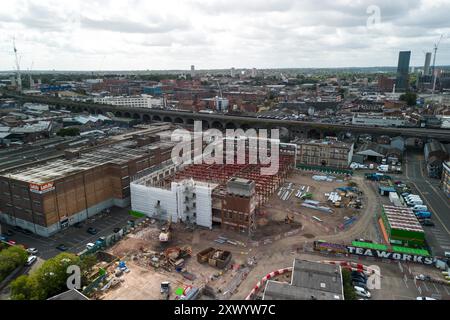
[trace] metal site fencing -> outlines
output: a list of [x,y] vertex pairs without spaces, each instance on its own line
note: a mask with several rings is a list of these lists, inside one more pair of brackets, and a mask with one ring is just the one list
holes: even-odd
[[104,250],[114,245],[121,240],[127,235],[131,233],[139,231],[143,227],[148,225],[146,218],[141,218],[134,221],[128,221],[128,223],[117,232],[108,235],[100,238],[95,242],[93,247],[89,249],[84,250],[78,254],[81,257],[97,253],[99,251]]
[[354,174],[353,170],[341,169],[329,167],[318,166],[298,165],[297,166],[298,170],[314,172],[318,172],[330,174],[341,175],[348,175],[352,176]]

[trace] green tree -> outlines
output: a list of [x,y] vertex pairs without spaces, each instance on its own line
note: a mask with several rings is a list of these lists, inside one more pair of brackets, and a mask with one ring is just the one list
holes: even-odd
[[78,128],[62,128],[64,129],[60,129],[57,133],[57,135],[62,137],[69,136],[76,136],[80,135],[80,129]]
[[12,282],[10,286],[11,288],[11,300],[43,300],[47,298],[46,293],[39,284],[37,277],[33,275],[30,276],[26,275],[22,275]]
[[43,300],[63,292],[68,289],[67,288],[66,282],[69,275],[67,272],[67,268],[72,265],[78,265],[81,269],[82,263],[79,257],[71,253],[62,253],[55,257],[48,260],[34,272],[27,276],[23,276],[18,278],[11,283],[11,298],[15,300]]
[[14,271],[17,267],[22,266],[26,263],[28,256],[27,252],[23,247],[17,246],[10,246],[10,247],[0,252],[0,281],[4,280],[10,273]]
[[417,98],[417,94],[412,92],[408,92],[406,93],[401,95],[400,98],[401,101],[405,101],[406,102],[408,106],[415,106],[416,104]]
[[342,276],[343,282],[344,296],[345,300],[356,300],[356,294],[352,284],[351,272],[350,271],[346,269],[342,269]]

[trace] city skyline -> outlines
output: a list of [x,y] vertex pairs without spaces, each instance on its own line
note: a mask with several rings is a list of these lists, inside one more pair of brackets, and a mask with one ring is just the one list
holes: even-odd
[[[61,4],[52,0],[42,1],[23,0],[14,2],[0,13],[0,70],[12,70],[14,65],[12,41],[15,37],[21,61],[21,69],[46,70],[188,70],[190,65],[195,65],[197,70],[239,68],[312,68],[396,66],[398,51],[412,51],[411,65],[422,65],[425,57],[423,51],[430,52],[441,34],[448,35],[450,31],[450,24],[445,14],[450,8],[450,1],[365,1],[354,2],[338,1],[317,4],[312,1],[247,1],[243,3],[232,1],[167,1],[158,4],[135,0],[125,1],[76,1]],[[438,54],[436,65],[450,65],[450,43],[444,39]]]

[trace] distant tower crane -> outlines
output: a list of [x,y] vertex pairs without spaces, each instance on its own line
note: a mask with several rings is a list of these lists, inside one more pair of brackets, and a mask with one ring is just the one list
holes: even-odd
[[32,70],[34,65],[34,61],[33,60],[31,66],[28,70],[29,78],[29,87],[31,91],[34,87],[34,81],[32,77]]
[[433,83],[432,96],[434,96],[436,85],[437,78],[436,69],[436,58],[438,49],[441,42],[443,38],[443,35],[441,34],[439,41],[435,44],[434,49],[433,65],[432,69],[433,75]]
[[13,38],[13,45],[15,57],[16,67],[17,85],[17,89],[18,91],[22,91],[22,82],[20,68],[20,63],[19,59],[15,42],[15,38]]

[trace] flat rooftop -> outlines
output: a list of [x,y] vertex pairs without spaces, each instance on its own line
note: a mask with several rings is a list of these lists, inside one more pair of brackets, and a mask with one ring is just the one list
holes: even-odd
[[126,140],[118,141],[114,144],[108,146],[100,147],[94,150],[83,153],[77,158],[71,159],[61,158],[40,163],[24,168],[13,169],[4,173],[0,176],[28,183],[39,184],[43,184],[61,179],[65,177],[95,168],[107,164],[113,164],[122,165],[132,160],[135,160],[149,155],[149,152],[159,147],[164,149],[173,147],[176,143],[169,141],[157,141],[141,147],[137,147],[136,141],[130,139]]
[[417,218],[412,209],[404,207],[387,206],[383,206],[384,213],[391,227],[391,228],[401,230],[417,232],[424,232],[422,225],[419,222]]
[[263,299],[266,300],[344,300],[342,279],[340,266],[336,265],[332,265],[295,259],[293,268],[291,284],[274,281],[267,281]]

